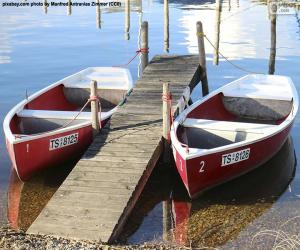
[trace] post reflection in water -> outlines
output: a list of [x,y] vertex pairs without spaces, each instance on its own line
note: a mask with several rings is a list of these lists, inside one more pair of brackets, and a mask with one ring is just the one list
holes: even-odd
[[192,242],[192,246],[201,247],[201,246],[212,247],[223,245],[228,241],[235,238],[256,219],[268,211],[273,204],[286,189],[294,176],[296,163],[294,148],[291,138],[289,137],[279,152],[270,160],[262,166],[251,172],[232,181],[205,192],[199,199],[190,202],[183,185],[177,185],[173,191],[172,208],[172,212],[174,228],[170,232],[175,243],[183,245],[188,245]]
[[[299,28],[300,28],[300,20],[298,12],[297,11],[295,15]],[[299,35],[300,33],[300,29],[298,33]],[[299,7],[300,9],[300,4]]]

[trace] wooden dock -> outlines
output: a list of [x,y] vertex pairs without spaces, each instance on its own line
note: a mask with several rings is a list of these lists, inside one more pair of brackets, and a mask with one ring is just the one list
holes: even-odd
[[170,87],[173,97],[173,107],[188,85],[192,90],[199,81],[198,56],[177,56],[163,55],[154,57],[143,73],[142,77],[138,80],[134,89],[126,104],[119,109],[111,119],[109,128],[105,128],[96,138],[84,155],[26,233],[35,234],[41,234],[105,242],[112,242],[116,240],[147,181],[162,152],[162,86],[164,82],[170,82]]

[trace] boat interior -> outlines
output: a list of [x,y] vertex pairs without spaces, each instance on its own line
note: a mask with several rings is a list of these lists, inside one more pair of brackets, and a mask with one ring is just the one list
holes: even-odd
[[250,98],[246,96],[230,96],[220,92],[203,103],[190,112],[177,130],[177,136],[180,142],[185,144],[192,148],[209,149],[223,146],[247,140],[254,140],[262,137],[267,133],[283,122],[293,109],[293,99],[281,100],[257,98]]
[[[91,118],[90,109],[90,103],[74,121],[74,117],[78,115],[79,112],[90,97],[90,92],[89,88],[79,87],[70,85],[66,86],[64,84],[60,84],[37,97],[26,104],[23,110],[22,110],[15,115],[11,121],[10,127],[13,134],[24,135],[29,135],[46,132],[60,128],[65,125],[76,125],[85,122]],[[105,117],[106,112],[112,109],[125,99],[127,90],[119,89],[108,89],[102,88],[97,90],[98,97],[100,98],[101,108],[101,117]],[[68,124],[71,120],[73,123]]]

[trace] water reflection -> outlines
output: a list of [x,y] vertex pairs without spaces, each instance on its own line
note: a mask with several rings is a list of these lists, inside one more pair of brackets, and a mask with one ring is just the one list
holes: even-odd
[[[274,203],[286,189],[294,176],[296,163],[294,148],[291,138],[288,138],[281,150],[272,159],[262,166],[255,170],[243,176],[209,191],[198,199],[192,202],[189,200],[185,190],[182,185],[176,186],[173,193],[172,208],[174,227],[171,231],[174,240],[177,244],[190,245],[197,247],[214,247],[222,245],[235,238],[254,221],[271,208]],[[251,238],[254,234],[246,236]]]
[[[300,28],[300,23],[299,12],[297,11],[295,15],[299,28]],[[298,34],[300,34],[300,30],[299,29]],[[299,7],[300,9],[300,4]]]
[[7,200],[7,217],[11,227],[17,230],[21,229],[26,231],[28,228],[37,217],[53,195],[58,188],[65,179],[72,169],[76,162],[72,162],[67,165],[58,167],[51,169],[46,170],[38,174],[32,178],[29,182],[23,183],[18,177],[13,167],[12,168],[8,187]]

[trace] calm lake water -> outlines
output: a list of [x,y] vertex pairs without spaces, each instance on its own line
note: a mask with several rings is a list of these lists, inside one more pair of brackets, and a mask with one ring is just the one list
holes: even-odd
[[[169,240],[181,245],[234,247],[245,248],[268,246],[273,246],[275,237],[264,235],[266,229],[282,230],[292,237],[300,231],[300,175],[296,168],[296,158],[300,157],[299,129],[300,113],[297,117],[289,139],[279,153],[265,165],[247,175],[209,191],[194,202],[190,202],[180,180],[173,168],[156,168],[142,196],[121,237],[123,242],[136,243]],[[163,31],[163,0],[132,0],[129,41],[125,31],[124,1],[121,8],[101,9],[101,29],[97,28],[95,7],[73,7],[71,15],[67,15],[67,7],[49,7],[46,15],[42,7],[0,7],[0,118],[2,123],[5,115],[14,105],[25,97],[26,91],[31,94],[47,85],[75,72],[90,66],[110,66],[124,64],[135,55],[139,42],[139,28],[142,21],[149,21],[149,36],[150,58],[157,54],[165,53]],[[270,48],[270,24],[266,2],[230,0],[223,3],[223,10],[221,16],[220,51],[236,64],[248,70],[256,72],[268,72]],[[67,166],[65,173],[53,172],[48,178],[38,177],[31,182],[23,186],[11,172],[11,166],[5,147],[5,140],[1,129],[0,138],[0,223],[5,223],[7,212],[14,225],[18,222],[24,228],[29,226],[71,168]],[[209,1],[181,0],[170,0],[170,29],[169,54],[184,54],[197,53],[197,41],[195,25],[198,20],[202,21],[206,35],[213,41],[215,36],[215,14],[214,3]],[[300,93],[300,22],[296,9],[294,14],[277,16],[277,51],[275,73],[291,76]],[[208,78],[210,90],[216,89],[226,83],[246,74],[220,58],[219,67],[212,64],[213,48],[206,42]],[[163,238],[163,206],[167,207],[171,218]],[[138,78],[139,58],[128,65],[134,79]],[[8,186],[10,193],[10,211],[6,211]],[[193,94],[194,100],[201,97],[200,87]],[[43,201],[39,197],[47,197]]]

